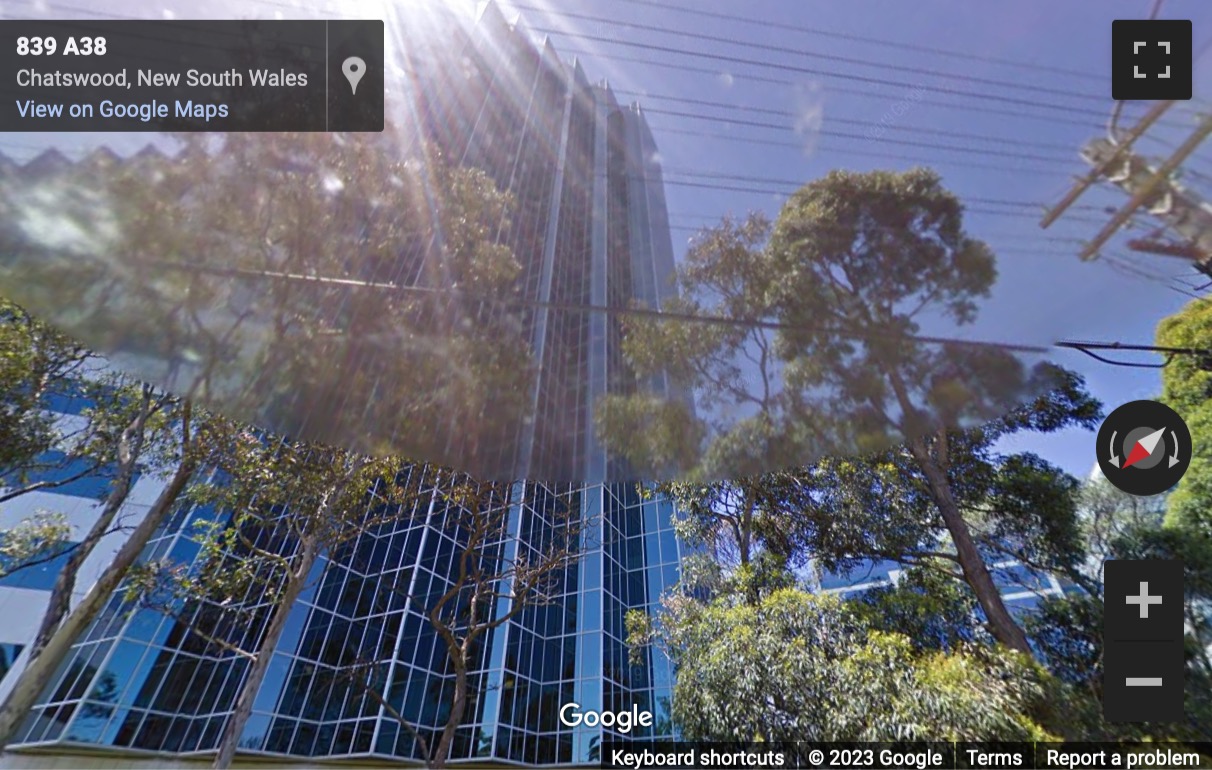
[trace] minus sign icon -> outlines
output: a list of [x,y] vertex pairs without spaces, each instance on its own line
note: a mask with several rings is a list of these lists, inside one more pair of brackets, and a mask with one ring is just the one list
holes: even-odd
[[1159,687],[1163,686],[1163,679],[1160,677],[1151,678],[1141,677],[1126,677],[1126,686],[1131,687]]

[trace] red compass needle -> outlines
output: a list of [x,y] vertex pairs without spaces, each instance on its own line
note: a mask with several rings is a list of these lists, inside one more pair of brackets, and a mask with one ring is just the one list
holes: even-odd
[[1166,429],[1162,428],[1138,440],[1129,454],[1124,463],[1123,468],[1126,468],[1152,455],[1157,444],[1161,439]]

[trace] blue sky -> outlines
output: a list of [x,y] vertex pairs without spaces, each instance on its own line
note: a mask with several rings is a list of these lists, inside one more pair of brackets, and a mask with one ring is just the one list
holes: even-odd
[[[1179,290],[1201,283],[1186,262],[1129,252],[1119,237],[1102,253],[1110,258],[1082,264],[1075,252],[1127,197],[1102,185],[1090,190],[1070,213],[1046,232],[1037,224],[1043,207],[1056,201],[1086,167],[1076,152],[1088,140],[1103,135],[1112,107],[1109,79],[1111,20],[1147,17],[1152,0],[980,3],[963,0],[836,0],[813,0],[500,0],[510,21],[521,15],[537,40],[549,33],[562,56],[579,58],[592,80],[607,79],[623,101],[639,101],[649,117],[665,168],[675,250],[681,253],[694,229],[727,214],[759,209],[774,216],[788,191],[835,168],[862,170],[932,165],[960,198],[996,201],[970,204],[967,229],[991,244],[999,256],[1000,282],[978,325],[953,335],[1002,342],[1048,345],[1062,338],[1151,343],[1156,323],[1192,298]],[[5,0],[3,13],[10,18],[62,17],[141,18],[383,18],[405,36],[395,5],[385,0],[255,0],[248,2]],[[1158,372],[1105,366],[1074,352],[1057,351],[1053,359],[1082,373],[1107,408],[1159,392]],[[1175,110],[1139,149],[1159,155],[1194,129],[1197,109],[1212,110],[1212,57],[1210,52],[1196,61],[1195,100]],[[1039,452],[1074,473],[1085,474],[1094,463],[1092,434],[1076,431],[1044,439],[1028,438],[1009,445]],[[86,148],[101,143],[136,148],[147,140],[141,135],[8,135],[0,137],[0,149],[17,156],[37,147]],[[1159,17],[1193,19],[1196,51],[1212,40],[1212,4],[1202,0],[1164,0]],[[1192,187],[1212,196],[1211,143],[1196,153],[1188,168],[1208,176],[1187,178]],[[1149,105],[1128,104],[1121,125],[1130,125]],[[474,13],[473,0],[446,0]]]
[[[1108,216],[1101,208],[1121,206],[1127,196],[1102,186],[1088,192],[1070,214],[1045,231],[1038,226],[1041,209],[1057,200],[1086,168],[1076,150],[1104,131],[1113,105],[1109,81],[1111,20],[1148,17],[1149,1],[971,3],[964,0],[907,3],[891,0],[834,2],[662,0],[657,4],[627,0],[511,0],[516,15],[534,29],[551,31],[556,50],[580,57],[591,78],[606,78],[624,101],[637,101],[646,109],[666,171],[675,249],[683,252],[692,228],[720,215],[758,209],[775,215],[789,185],[723,179],[722,186],[762,189],[760,193],[681,186],[679,171],[806,182],[837,168],[863,170],[931,165],[958,196],[1020,202],[1025,205],[972,205],[966,220],[969,232],[988,241],[999,255],[999,284],[977,327],[956,335],[1016,343],[1048,344],[1063,339],[1151,343],[1156,323],[1191,300],[1175,277],[1200,284],[1186,262],[1130,252],[1118,237],[1103,253],[1128,265],[1077,260],[1078,241],[1094,236]],[[1074,352],[1058,351],[1053,359],[1082,373],[1108,410],[1125,401],[1153,396],[1160,390],[1158,371],[1111,367]],[[1092,433],[1074,431],[1041,439],[1029,436],[1006,446],[1036,451],[1076,474],[1086,474],[1094,463]],[[1153,136],[1176,143],[1187,136],[1212,96],[1212,54],[1197,61],[1194,101],[1173,112]],[[1193,19],[1195,50],[1212,37],[1212,3],[1166,0],[1159,17]],[[675,116],[669,111],[775,124],[770,128]],[[1189,166],[1212,175],[1212,146],[1204,145]],[[951,89],[1035,102],[1023,104],[917,89]],[[1128,104],[1121,125],[1130,125],[1149,105]],[[700,56],[630,46],[611,39],[697,52]],[[1147,155],[1165,153],[1167,146],[1153,140],[1138,145]],[[871,83],[846,76],[898,81],[906,85]],[[945,146],[937,148],[904,145],[902,140]],[[681,65],[710,71],[692,72],[661,65]],[[755,59],[771,67],[722,59]],[[700,9],[691,12],[654,5]]]

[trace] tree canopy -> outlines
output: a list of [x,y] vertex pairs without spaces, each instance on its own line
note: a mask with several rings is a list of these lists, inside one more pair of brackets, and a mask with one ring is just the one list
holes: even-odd
[[54,395],[65,396],[69,387],[75,385],[86,368],[88,354],[86,350],[10,301],[0,298],[0,469],[8,484],[23,484],[28,478],[34,465],[44,459],[59,439],[54,424],[56,417],[46,408]]
[[[1168,522],[1173,523],[1188,523],[1212,538],[1212,361],[1205,356],[1175,356],[1162,371],[1162,400],[1179,413],[1190,428],[1193,444],[1193,454],[1187,472],[1168,498]],[[1159,326],[1157,333],[1157,345],[1205,350],[1212,349],[1212,304],[1200,299],[1190,303],[1180,312],[1164,320]]]
[[672,704],[674,721],[686,740],[786,741],[955,740],[1043,740],[1050,735],[1030,714],[1047,692],[1047,675],[1022,655],[1003,649],[965,645],[951,652],[922,651],[907,635],[873,628],[853,606],[829,596],[782,588],[753,605],[722,600],[704,604],[684,597],[668,597],[660,622],[649,625],[637,614],[628,618],[633,648],[653,642],[670,656],[678,671]]
[[[605,396],[598,407],[597,426],[606,443],[633,462],[640,477],[666,478],[678,473],[700,480],[749,476],[801,465],[824,457],[870,453],[948,428],[968,427],[998,418],[1030,398],[1055,386],[1051,369],[1034,369],[1026,358],[1006,348],[931,337],[972,323],[996,279],[995,257],[987,245],[964,232],[961,205],[932,171],[918,169],[906,172],[833,172],[792,194],[773,224],[759,213],[702,230],[692,242],[678,275],[679,297],[669,301],[662,318],[629,318],[623,348],[638,377],[667,376],[674,392],[695,394],[693,411],[681,398],[658,399],[647,393]],[[661,426],[660,430],[637,430],[644,423]]]

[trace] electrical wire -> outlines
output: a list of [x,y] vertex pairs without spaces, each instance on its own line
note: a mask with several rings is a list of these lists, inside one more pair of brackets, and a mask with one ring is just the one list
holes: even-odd
[[363,280],[204,265],[196,262],[186,263],[151,259],[150,264],[168,269],[225,276],[320,284],[337,287],[466,298],[482,304],[533,309],[547,309],[580,314],[596,313],[718,326],[829,334],[852,339],[902,339],[929,344],[954,345],[977,348],[994,348],[1012,352],[1046,353],[1052,346],[1021,343],[994,342],[915,334],[895,335],[880,331],[854,328],[833,328],[819,325],[791,324],[759,318],[743,318],[653,309],[638,306],[594,305],[577,302],[533,300],[499,293],[478,292],[471,290],[369,282]]
[[[1017,146],[1038,149],[1054,149],[1066,152],[1069,160],[1074,154],[1073,144],[1054,142],[1040,142],[1013,137],[997,136],[979,133],[955,131],[930,127],[895,124],[885,124],[874,121],[853,119],[830,115],[825,121],[832,123],[885,130],[899,131],[993,143],[1004,146]],[[655,102],[672,102],[713,108],[746,114],[764,114],[796,120],[799,116],[793,111],[766,108],[708,100],[683,97],[666,94],[644,93],[622,90],[615,92],[642,98],[641,108],[645,113],[652,112],[651,108],[642,105]]]
[[[902,154],[882,153],[878,151],[833,145],[823,144],[816,149],[836,154],[854,156],[871,159],[891,160],[904,163],[927,164],[937,166],[943,166],[950,162],[962,165],[963,169],[1018,173],[1028,170],[1033,177],[1042,177],[1049,176],[1071,178],[1073,173],[1059,168],[1024,169],[1020,167],[983,163],[961,159],[950,161],[945,159],[916,157]],[[754,137],[739,137],[732,135],[688,129],[673,128],[661,126],[658,133],[687,136],[726,141],[736,144],[747,144],[773,146],[796,149],[801,151],[805,150],[805,143]],[[657,134],[657,127],[652,130]]]
[[[864,140],[902,146],[982,155],[996,157],[1008,157],[1020,160],[1032,160],[1051,164],[1071,160],[1072,156],[1043,155],[1019,150],[1004,150],[993,148],[977,148],[905,139],[899,139],[883,136],[872,136],[821,128],[810,130],[809,134],[835,138]],[[653,108],[648,108],[643,111],[647,114],[663,115],[691,120],[712,122],[749,127],[786,131],[791,127],[768,122],[706,115]]]
[[[1026,231],[983,231],[976,236],[987,241],[991,239],[1023,239],[1022,242],[1038,243],[1080,245],[1086,242],[1083,238],[1050,235],[1046,235],[1036,228]],[[677,224],[681,229],[690,228],[701,230],[719,225],[724,216],[717,214],[670,213],[669,218],[670,224]],[[1197,272],[1192,274],[1202,276],[1202,273]]]
[[[1013,109],[1000,108],[988,105],[951,102],[915,94],[913,99],[914,103],[974,113],[996,115],[1023,120],[1039,121],[1056,125],[1068,125],[1093,130],[1102,129],[1103,122],[1094,119],[1082,120],[1054,115],[1044,115],[1028,111],[1020,107]],[[640,64],[646,67],[655,67],[718,77],[725,74],[722,70],[616,53],[601,57],[613,61]],[[830,83],[828,91],[887,102],[904,98],[895,94],[881,93]],[[751,73],[729,72],[730,76],[741,81],[789,87],[797,86],[794,81]],[[568,49],[571,55],[587,58],[596,57],[600,54],[588,54],[573,46]]]
[[[1206,349],[1169,347],[1163,346],[1128,344],[1117,342],[1108,343],[1084,341],[1059,341],[1055,347],[1076,350],[1100,362],[1116,366],[1135,368],[1161,369],[1168,365],[1178,356],[1182,355],[1199,357],[1205,362],[1212,361],[1212,350]],[[1164,363],[1159,364],[1119,361],[1107,358],[1094,352],[1096,350],[1111,350],[1158,353],[1165,357]]]
[[[1055,257],[1073,257],[1077,252],[1073,250],[1032,248],[1024,245],[1016,246],[997,246],[990,244],[990,248],[995,255],[1000,255]],[[705,228],[698,228],[687,226],[671,225],[669,229],[673,232],[684,232],[694,234],[703,232]]]
[[708,53],[667,45],[655,44],[556,29],[534,27],[535,31],[551,35],[677,55],[750,66],[805,75],[824,76],[865,83],[909,89],[917,89],[971,99],[978,99],[1036,109],[1046,109],[1064,113],[1091,117],[1105,114],[1105,112],[1049,102],[976,91],[968,91],[947,86],[923,84],[791,64],[767,61],[718,53]]
[[[666,175],[673,174],[695,178],[722,179],[733,181],[743,181],[793,186],[798,189],[806,183],[801,181],[760,176],[697,171],[686,169],[664,167],[661,172]],[[964,204],[981,204],[1031,208],[1043,208],[1047,205],[1043,202],[1004,199],[979,196],[960,196]],[[1092,204],[1071,205],[1070,210],[1078,210],[1099,211],[1102,207]],[[895,194],[891,191],[872,191],[878,194]]]
[[[668,186],[683,187],[755,194],[772,196],[789,197],[793,194],[795,190],[783,190],[768,188],[746,187],[697,182],[673,179],[665,179],[664,183]],[[966,206],[965,211],[986,216],[1007,217],[1015,217],[1027,220],[1034,220],[1039,216],[1031,212],[1023,212],[1000,210]],[[1070,221],[1088,223],[1100,223],[1104,220],[1096,218],[1075,216],[1066,218]]]
[[[665,179],[664,183],[668,186],[735,192],[786,197],[790,197],[796,190],[785,190],[766,187],[746,187],[703,182],[697,182],[675,179]],[[1020,212],[990,209],[984,209],[976,207],[964,207],[967,212],[991,216],[1016,217],[1024,219],[1035,219],[1039,215],[1028,212]],[[1081,222],[1099,222],[1102,220],[1076,217],[1070,217],[1070,221]]]
[[[1007,234],[994,232],[990,233],[967,233],[968,237],[979,239],[994,247],[992,241],[996,241],[998,246],[1008,243],[1020,248],[1037,248],[1036,243],[1052,246],[1079,246],[1085,242],[1079,238],[1055,238],[1051,237],[1031,238],[1022,233]],[[718,227],[721,219],[717,217],[715,222],[685,223],[670,222],[670,229],[674,231],[696,233],[707,233]],[[900,228],[884,227],[867,224],[863,229],[900,233],[904,231]],[[814,229],[830,229],[827,223],[819,223]],[[851,229],[843,225],[838,225],[837,230],[846,232]],[[1075,253],[1070,249],[1064,249],[1065,254]]]
[[1160,275],[1140,267],[1122,256],[1103,254],[1101,260],[1107,263],[1110,267],[1126,277],[1139,278],[1162,286],[1185,296],[1197,299],[1201,299],[1200,295],[1195,294],[1186,287],[1175,286],[1171,277]]
[[[1096,124],[1066,120],[1057,116],[1033,115],[1024,111],[1022,107],[1040,106],[1073,111],[1071,107],[1060,105],[1042,105],[1030,100],[1009,100],[1020,107],[1016,110],[995,110],[983,105],[961,105],[918,98],[914,101],[959,109],[986,112],[1024,118],[1051,120],[1089,127]],[[59,3],[46,3],[41,0],[9,0],[14,2],[50,9],[116,19],[129,19],[129,16]],[[669,62],[658,62],[646,59],[632,59],[611,54],[610,58],[652,65],[685,69],[718,75],[718,71],[688,67]],[[944,93],[949,93],[976,98],[998,98],[992,95],[920,86],[926,90],[940,90]],[[830,86],[835,90],[871,98],[885,99],[889,96],[853,89],[848,91],[840,87]],[[256,0],[254,4],[286,8],[295,8],[291,3],[276,3],[265,0]],[[894,81],[871,80],[860,77],[856,79],[893,85],[898,85],[918,88],[916,84],[898,83]],[[793,85],[790,81],[769,78],[764,81],[785,85]],[[760,80],[760,76],[739,73],[737,77]],[[565,30],[545,30],[550,34],[567,35]],[[752,62],[758,66],[778,66],[774,64],[762,62]],[[825,73],[844,78],[849,77],[846,73]],[[690,55],[706,56],[697,52],[684,52]],[[606,42],[626,42],[606,39]],[[1024,64],[1030,69],[1035,65]],[[909,48],[921,48],[916,45]]]
[[[745,188],[687,181],[687,179],[672,179],[665,177],[664,182],[672,186],[689,187],[703,187],[711,189],[732,190],[736,192],[788,195],[794,194],[804,183],[764,177],[749,177],[741,175],[724,175],[724,173],[696,173],[686,172],[687,177],[719,178],[742,182],[747,181],[781,184],[793,188],[788,190],[769,188]],[[1038,212],[1028,211],[1008,211],[991,209],[987,206],[1008,206],[1020,209],[1045,209],[1044,204],[1031,203],[1029,201],[1006,200],[976,197],[977,198],[960,198],[966,212],[995,216],[1034,218]],[[1099,222],[1103,219],[1087,217],[1072,217],[1071,221],[1080,222]],[[1085,205],[1079,208],[1085,211],[1099,211],[1101,206]],[[974,206],[969,204],[983,204]]]
[[1042,93],[1096,102],[1106,102],[1105,96],[1007,80],[983,77],[912,65],[873,61],[869,59],[806,50],[799,48],[742,40],[735,37],[727,37],[624,20],[617,17],[603,17],[529,5],[514,5],[517,9],[541,12],[546,15],[577,19],[594,23],[680,37],[708,43],[730,45],[768,52],[888,70],[950,79],[966,83],[1005,89],[1026,90],[1038,95]]
[[823,37],[833,40],[845,40],[878,46],[885,50],[896,49],[968,61],[990,63],[1043,73],[1051,77],[1063,75],[1093,80],[1105,83],[1107,78],[1105,73],[1086,72],[979,54],[946,50],[929,46],[854,34],[836,30],[828,30],[796,24],[774,23],[752,17],[712,11],[698,7],[692,8],[648,0],[614,0],[614,2],[649,7],[691,15],[697,18],[710,18],[729,22]]

